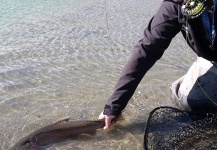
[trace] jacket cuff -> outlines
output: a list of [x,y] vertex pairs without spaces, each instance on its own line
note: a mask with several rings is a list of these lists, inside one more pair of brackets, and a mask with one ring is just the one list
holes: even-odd
[[116,108],[117,109],[112,109],[109,105],[105,105],[103,113],[105,115],[109,115],[118,116],[121,112],[121,110],[120,110]]

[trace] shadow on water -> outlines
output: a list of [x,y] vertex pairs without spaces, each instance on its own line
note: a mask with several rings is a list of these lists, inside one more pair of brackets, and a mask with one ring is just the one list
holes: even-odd
[[[61,145],[65,143],[70,143],[74,144],[73,149],[76,149],[76,145],[78,145],[74,142],[87,142],[93,139],[94,137],[94,135],[91,135],[84,134],[80,135],[75,135],[72,137],[68,137],[57,140],[50,140],[50,141],[45,143],[41,145],[37,145],[33,143],[32,144],[33,146],[31,147],[35,147],[32,149],[37,150],[47,150],[54,147],[56,145]],[[19,149],[10,149],[13,150],[25,150],[26,146],[27,146],[29,145],[25,145]]]

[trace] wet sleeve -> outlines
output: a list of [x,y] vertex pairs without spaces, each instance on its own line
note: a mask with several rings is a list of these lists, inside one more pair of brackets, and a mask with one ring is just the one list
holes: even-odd
[[169,45],[172,39],[180,30],[180,26],[178,20],[178,5],[168,1],[164,1],[161,5],[157,13],[151,20],[148,26],[144,32],[144,38],[138,42],[138,43],[134,48],[132,54],[129,58],[124,68],[123,69],[119,79],[116,85],[113,93],[107,102],[104,108],[104,115],[113,115],[117,116],[126,106],[129,100],[132,96],[136,89],[138,85],[147,71],[153,66],[158,59],[160,59],[164,52],[164,51]]

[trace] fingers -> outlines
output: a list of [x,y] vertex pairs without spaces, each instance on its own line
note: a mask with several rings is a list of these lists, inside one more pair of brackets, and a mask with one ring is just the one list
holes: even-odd
[[103,112],[99,115],[99,119],[105,119],[105,124],[104,129],[107,129],[111,127],[111,125],[115,123],[116,122],[112,120],[116,117],[112,115],[104,115]]
[[112,119],[115,117],[111,116],[107,116],[106,114],[105,119],[105,125],[104,129],[106,129],[110,128],[112,124]]

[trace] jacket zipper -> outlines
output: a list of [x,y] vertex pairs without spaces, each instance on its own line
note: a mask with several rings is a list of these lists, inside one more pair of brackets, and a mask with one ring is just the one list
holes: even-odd
[[206,35],[208,38],[209,44],[210,42],[209,47],[212,51],[213,50],[214,40],[214,38],[211,38],[208,33],[206,29],[205,29],[203,25],[203,29],[205,30]]

